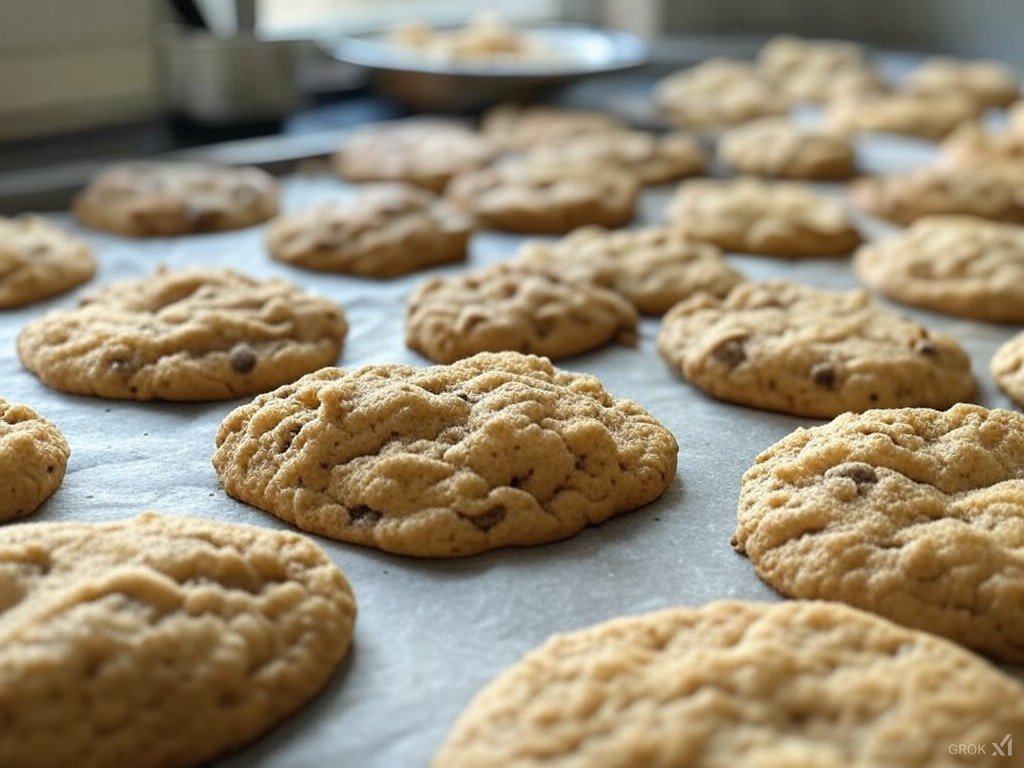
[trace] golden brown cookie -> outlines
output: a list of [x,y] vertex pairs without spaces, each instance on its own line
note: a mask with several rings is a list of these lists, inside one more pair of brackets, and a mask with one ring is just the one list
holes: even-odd
[[731,129],[719,140],[718,157],[737,173],[779,178],[821,180],[845,179],[853,175],[856,169],[854,148],[849,140],[840,136],[802,128],[786,120],[769,118]]
[[1024,662],[1024,614],[1020,609],[1024,579],[1024,414],[960,403],[946,412],[922,408],[872,410],[862,414],[843,414],[827,425],[799,429],[762,453],[742,478],[735,546],[750,559],[761,578],[788,597],[842,601],[906,625],[946,637],[1003,660]]
[[794,182],[765,182],[750,178],[729,179],[698,179],[682,183],[669,204],[668,215],[670,223],[692,238],[709,242],[729,251],[738,251],[788,258],[798,258],[847,254],[860,244],[861,238],[841,202],[817,195],[810,187]]
[[1019,101],[1008,110],[1008,128],[1011,132],[1019,134],[1024,133],[1024,101]]
[[991,362],[990,369],[992,375],[1001,390],[1018,405],[1024,407],[1024,333],[1019,333],[1003,344],[996,352]]
[[979,743],[993,756],[993,745],[1024,729],[1024,686],[976,656],[944,640],[836,603],[795,601],[776,604],[730,601],[689,608],[675,608],[619,619],[552,638],[483,688],[460,715],[431,763],[432,768],[800,768],[966,768],[973,765],[1000,768],[1013,762],[1000,757],[952,756],[951,748]]
[[0,217],[0,309],[19,307],[46,298],[63,293],[87,281],[96,273],[96,262],[88,245],[38,216],[22,216],[15,218]]
[[838,98],[885,91],[887,87],[883,79],[867,62],[862,47],[849,41],[829,40],[810,40],[781,34],[771,39],[759,52],[757,64],[760,75],[791,100],[815,103],[826,103]]
[[938,216],[919,219],[899,236],[862,246],[857,252],[854,262],[857,275],[864,284],[896,301],[947,313],[996,322],[1024,323],[1024,227],[999,223],[968,216]]
[[589,351],[613,342],[635,346],[638,316],[634,307],[618,293],[589,282],[561,277],[556,271],[536,265],[509,261],[449,278],[435,277],[422,284],[408,299],[406,321],[406,345],[435,362],[448,363],[485,351],[496,352],[509,350],[557,359]]
[[664,492],[675,476],[677,445],[670,432],[635,402],[613,398],[595,377],[557,370],[544,358],[508,353],[482,353],[447,366],[368,365],[348,372],[328,367],[232,411],[220,426],[213,462],[227,493],[304,529],[343,541],[372,546],[391,552],[426,557],[450,557],[474,554],[499,547],[539,544],[567,538],[585,527],[651,503]]
[[434,118],[417,117],[371,124],[359,128],[350,135],[332,159],[334,171],[344,179],[355,182],[403,182],[440,193],[454,175],[482,167],[492,160],[493,150],[477,133],[458,122]]
[[44,523],[9,526],[0,531],[0,740],[0,764],[9,768],[52,768],[59,765],[104,768],[190,768],[255,739],[301,708],[325,685],[348,650],[356,611],[352,592],[343,574],[310,539],[296,534],[200,519],[149,514],[112,523]]
[[609,114],[596,111],[566,108],[547,105],[525,106],[502,104],[491,109],[482,117],[481,132],[488,142],[502,151],[523,150],[552,142],[564,141],[596,133],[624,130],[627,126],[621,120]]
[[573,232],[556,242],[527,241],[519,251],[518,258],[526,263],[540,265],[571,278],[588,280],[616,291],[633,303],[641,313],[660,315],[681,300],[700,292],[722,297],[743,280],[743,276],[731,267],[716,246],[691,239],[672,227],[650,227],[642,229],[610,231],[599,227],[584,227]]
[[657,108],[674,124],[687,130],[714,131],[748,122],[762,117],[784,115],[789,111],[789,102],[783,95],[762,79],[754,67],[747,62],[715,58],[693,67],[676,72],[660,80],[655,87],[654,98]]
[[942,144],[942,153],[945,164],[955,168],[993,167],[997,169],[1017,166],[1024,177],[1024,135],[1008,131],[1004,132],[994,132],[977,123],[970,123],[962,126],[952,133]]
[[657,346],[663,358],[688,381],[718,399],[767,410],[809,417],[830,418],[846,411],[862,411],[877,407],[929,406],[945,408],[972,397],[976,388],[967,353],[952,339],[872,304],[865,291],[831,291],[784,281],[741,284],[722,300],[702,294],[680,303],[664,316]]
[[965,169],[939,167],[858,180],[851,189],[851,199],[864,212],[906,225],[924,216],[941,215],[968,215],[1005,222],[1024,223],[1024,174],[1009,169],[992,167]]
[[[32,512],[54,493],[63,481],[70,452],[66,439],[57,427],[25,405],[11,403],[0,397],[0,522],[23,516]],[[0,606],[4,602],[0,588]]]
[[544,166],[565,165],[616,169],[633,176],[642,184],[659,184],[703,173],[707,163],[707,155],[697,140],[688,134],[677,132],[660,135],[639,131],[604,131],[538,145],[527,154],[527,162]]
[[116,399],[194,401],[230,399],[266,391],[336,361],[347,329],[344,313],[334,302],[307,294],[281,279],[258,281],[230,270],[193,268],[171,271],[161,268],[150,278],[120,280],[83,299],[76,308],[51,312],[25,326],[18,338],[18,353],[22,363],[49,387],[62,391]]
[[136,162],[112,167],[98,175],[73,202],[72,211],[81,223],[91,228],[134,237],[167,236],[238,229],[262,223],[278,212],[279,186],[272,177],[259,169],[248,167],[232,168],[198,163]]
[[977,117],[979,113],[977,105],[970,97],[953,93],[926,95],[902,92],[889,94],[879,94],[838,99],[831,103],[826,118],[827,125],[832,131],[844,134],[851,134],[868,131],[903,134],[933,141],[941,141],[959,126]]
[[1020,97],[1019,74],[1008,66],[996,61],[978,60],[974,61],[953,59],[948,57],[934,57],[927,59],[911,72],[904,85],[906,90],[927,96],[945,95],[950,93],[971,97],[980,108],[1007,107]]
[[525,164],[512,164],[486,169],[454,178],[446,193],[458,208],[472,215],[481,227],[508,232],[560,234],[590,223],[610,227],[624,226],[633,220],[638,188],[635,179],[619,170],[586,169],[575,166],[540,166]]
[[274,259],[309,269],[381,278],[392,277],[422,269],[465,259],[473,223],[463,214],[425,189],[399,184],[381,184],[367,186],[354,200],[330,202],[299,213],[281,216],[269,225],[267,233],[268,249]]

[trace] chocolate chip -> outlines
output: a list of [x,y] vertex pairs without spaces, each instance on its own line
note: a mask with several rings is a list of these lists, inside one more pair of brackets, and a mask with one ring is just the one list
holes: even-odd
[[371,526],[376,524],[382,518],[382,513],[366,505],[357,505],[348,509],[349,525],[366,525]]
[[851,479],[858,485],[858,491],[861,491],[861,486],[874,484],[878,481],[877,473],[873,467],[863,462],[848,462],[831,468],[824,473],[825,478],[835,478],[837,477]]
[[233,350],[230,356],[230,364],[232,369],[238,373],[244,374],[250,372],[255,368],[257,361],[257,357],[255,353],[251,348],[244,346],[239,346]]
[[939,353],[939,349],[934,343],[927,339],[918,339],[913,346],[914,351],[927,356],[937,356]]
[[810,375],[813,382],[817,385],[827,389],[835,389],[837,381],[837,374],[835,366],[830,363],[817,363],[811,368]]
[[743,339],[729,339],[715,348],[712,352],[712,356],[718,361],[730,369],[734,369],[747,359]]
[[506,507],[499,505],[479,515],[473,516],[466,516],[465,518],[481,531],[486,532],[502,521],[506,515]]

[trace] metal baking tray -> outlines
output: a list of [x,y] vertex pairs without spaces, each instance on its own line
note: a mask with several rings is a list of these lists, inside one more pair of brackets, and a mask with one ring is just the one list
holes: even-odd
[[[613,395],[638,401],[671,429],[680,443],[678,476],[661,500],[559,543],[447,561],[406,558],[314,537],[351,579],[360,607],[352,652],[328,687],[299,714],[251,745],[216,762],[218,768],[321,768],[330,765],[388,768],[425,765],[461,709],[482,685],[553,633],[571,630],[622,615],[725,598],[779,600],[730,546],[740,478],[758,452],[799,426],[817,422],[717,402],[674,376],[656,353],[657,318],[644,318],[637,348],[611,347],[559,362],[560,367],[599,375]],[[56,393],[20,367],[15,351],[16,334],[27,321],[53,308],[71,306],[79,296],[112,279],[150,274],[158,264],[229,266],[260,277],[281,276],[341,303],[352,325],[339,364],[346,368],[373,362],[427,363],[404,346],[403,312],[406,295],[430,274],[446,274],[511,257],[522,238],[484,232],[473,237],[470,262],[384,282],[302,271],[271,261],[265,251],[261,227],[230,233],[138,241],[81,230],[65,215],[53,216],[93,245],[102,267],[95,281],[73,293],[17,311],[0,312],[0,395],[29,405],[61,426],[73,450],[63,487],[27,521],[103,521],[128,517],[146,509],[284,529],[284,522],[224,495],[210,462],[216,428],[225,414],[244,401],[196,404],[118,402]],[[991,355],[1017,328],[951,318],[925,311],[900,310],[958,338],[969,350],[980,385],[977,401],[988,406],[1011,407],[987,373]],[[821,286],[844,288],[856,285],[848,259],[814,259],[797,262],[731,254],[730,260],[751,279],[785,277]],[[908,139],[872,136],[859,143],[864,170],[903,169],[933,161],[935,147]],[[284,179],[284,209],[291,210],[351,194],[352,188],[328,176],[296,175]],[[661,221],[670,187],[645,190],[636,224]],[[866,236],[884,236],[895,228],[859,217]],[[841,185],[819,185],[829,195],[843,195]]]

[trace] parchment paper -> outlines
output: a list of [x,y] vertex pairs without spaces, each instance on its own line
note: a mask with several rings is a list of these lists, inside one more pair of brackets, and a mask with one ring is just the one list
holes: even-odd
[[[392,556],[370,549],[317,539],[352,581],[359,607],[353,652],[325,691],[297,716],[252,745],[217,762],[220,767],[312,768],[317,767],[400,768],[425,765],[458,713],[480,687],[550,635],[626,614],[723,598],[779,599],[757,579],[749,562],[730,549],[740,477],[758,452],[799,426],[818,423],[716,402],[671,374],[654,349],[658,320],[644,319],[638,348],[612,347],[558,363],[564,368],[597,374],[614,395],[639,401],[674,432],[680,444],[678,477],[660,501],[556,544],[526,549],[507,549],[461,560],[433,561]],[[339,364],[349,368],[371,362],[428,363],[403,346],[404,298],[428,273],[383,282],[306,272],[271,261],[264,249],[262,228],[215,235],[137,241],[80,230],[64,215],[54,216],[93,244],[102,266],[97,279],[74,293],[18,311],[0,312],[0,395],[31,406],[62,428],[73,450],[63,487],[28,521],[104,521],[132,516],[145,509],[281,528],[278,519],[226,497],[210,463],[215,431],[224,414],[245,400],[197,405],[121,402],[51,392],[20,366],[15,351],[15,336],[27,321],[51,309],[71,306],[79,295],[116,278],[147,275],[158,265],[227,265],[258,276],[282,276],[341,303],[352,325]],[[981,387],[977,401],[987,406],[1011,407],[987,374],[991,354],[1017,328],[966,321],[906,308],[902,311],[958,338],[969,349]],[[790,277],[820,286],[853,287],[856,283],[847,259],[819,259],[793,263],[752,256],[729,256],[751,278]],[[935,147],[914,140],[877,136],[860,141],[864,170],[904,169],[932,161]],[[352,189],[328,177],[296,176],[286,179],[285,210],[297,210],[317,200],[350,194]],[[470,267],[510,257],[521,238],[483,232],[473,239]],[[638,223],[660,221],[671,187],[646,191]],[[866,232],[876,237],[896,229],[860,218]],[[830,194],[842,194],[840,185],[818,185]],[[431,271],[451,274],[461,266]]]

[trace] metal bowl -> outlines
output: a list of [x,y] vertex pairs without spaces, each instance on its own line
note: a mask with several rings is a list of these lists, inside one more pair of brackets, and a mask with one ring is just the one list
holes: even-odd
[[460,112],[476,110],[507,100],[529,100],[545,91],[584,77],[627,70],[643,65],[647,59],[647,47],[640,38],[625,32],[573,25],[526,26],[525,31],[543,46],[558,53],[557,58],[529,60],[502,59],[486,60],[456,60],[427,55],[396,45],[380,32],[322,41],[320,45],[328,54],[341,61],[366,68],[373,84],[380,92],[415,110]]

